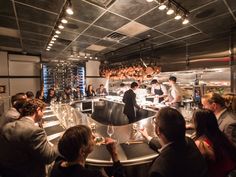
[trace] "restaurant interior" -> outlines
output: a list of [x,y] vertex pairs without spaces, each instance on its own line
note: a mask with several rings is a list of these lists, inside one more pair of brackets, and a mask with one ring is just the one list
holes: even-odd
[[[141,127],[147,128],[150,136],[156,136],[153,119],[158,111],[164,106],[156,102],[151,92],[151,80],[156,79],[169,89],[168,80],[170,76],[175,76],[183,92],[183,98],[181,104],[181,111],[187,123],[191,122],[190,117],[199,104],[196,93],[203,95],[211,91],[230,98],[231,111],[236,113],[236,0],[199,0],[195,1],[185,0],[0,0],[0,118],[11,106],[11,97],[17,93],[31,91],[35,94],[39,89],[44,88],[44,97],[48,95],[49,89],[54,88],[56,93],[61,93],[69,86],[74,92],[78,88],[80,92],[79,98],[72,97],[68,100],[64,101],[58,98],[47,105],[44,115],[44,129],[50,142],[56,146],[63,133],[72,126],[81,124],[88,125],[99,138],[107,137],[109,124],[115,127],[111,136],[118,142],[117,150],[127,177],[131,176],[142,177],[147,176],[147,171],[158,153],[150,149],[137,129]],[[137,103],[141,105],[136,122],[129,123],[127,118],[123,113],[124,105],[122,101],[123,95],[119,93],[122,83],[127,89],[134,80],[140,87],[136,93],[137,97]],[[99,144],[86,160],[87,166],[112,166],[112,161],[104,145]],[[108,95],[97,95],[92,98],[87,98],[86,93],[88,85],[92,85],[95,90],[102,84],[106,88]],[[193,130],[188,130],[185,135],[191,138],[194,134]]]

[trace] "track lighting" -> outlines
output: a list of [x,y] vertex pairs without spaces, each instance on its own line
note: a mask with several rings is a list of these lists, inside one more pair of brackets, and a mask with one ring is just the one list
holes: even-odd
[[[168,10],[166,12],[167,15],[171,15],[175,13],[176,14],[174,18],[174,19],[179,20],[182,18],[183,19],[182,24],[184,24],[184,25],[189,23],[189,18],[188,20],[187,15],[190,13],[185,9],[178,3],[173,0],[156,0],[159,5],[158,8],[160,10],[166,10],[164,9]],[[148,2],[152,2],[154,0],[145,0]]]

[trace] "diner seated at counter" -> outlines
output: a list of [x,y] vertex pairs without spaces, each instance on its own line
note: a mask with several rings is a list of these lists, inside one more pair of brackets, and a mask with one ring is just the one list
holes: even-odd
[[96,95],[104,95],[102,96],[108,95],[107,91],[103,84],[100,84],[99,88],[96,89]]
[[201,153],[206,161],[208,165],[208,177],[225,177],[230,172],[234,169],[236,168],[236,149],[233,145],[229,140],[219,128],[216,117],[212,111],[207,109],[199,109],[195,111],[193,115],[193,119],[194,125],[196,132],[195,142]]
[[174,176],[183,177],[207,177],[207,166],[205,161],[203,157],[199,151],[197,147],[191,138],[185,137],[185,121],[183,117],[180,112],[173,108],[167,107],[160,110],[155,118],[155,131],[158,136],[153,138],[148,135],[146,129],[140,131],[145,138],[149,140],[149,144],[152,149],[156,150],[160,149],[160,153],[158,157],[154,161],[149,171],[148,177],[176,177]]
[[[109,177],[103,169],[97,170],[99,169],[90,169],[85,167],[86,157],[93,151],[95,143],[94,141],[94,137],[90,128],[84,125],[77,125],[66,130],[66,131],[63,135],[59,141],[58,145],[58,149],[62,157],[58,158],[55,163],[51,172],[50,177],[79,177],[77,176],[86,177]],[[112,171],[110,176],[117,177],[124,177],[124,170],[119,160],[115,143],[111,138],[105,138],[105,142],[107,149],[111,156],[113,163]]]
[[89,97],[96,96],[94,89],[93,91],[93,86],[90,84],[89,84],[86,91],[86,96]]

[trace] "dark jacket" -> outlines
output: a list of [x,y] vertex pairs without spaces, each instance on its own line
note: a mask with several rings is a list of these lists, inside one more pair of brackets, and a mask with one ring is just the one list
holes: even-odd
[[236,148],[236,116],[229,112],[230,111],[227,111],[223,112],[220,116],[218,120],[218,124],[220,129],[227,137],[233,144]]
[[129,89],[129,90],[125,92],[123,98],[123,102],[125,103],[124,108],[123,114],[124,112],[125,116],[126,114],[128,118],[130,123],[135,121],[136,116],[135,115],[135,111],[134,107],[137,107],[135,108],[139,109],[141,108],[137,105],[136,100],[136,95],[132,89]]
[[[94,169],[92,169],[86,168],[78,164],[75,164],[68,167],[61,167],[62,160],[59,160],[54,164],[50,177],[104,177],[100,170]],[[112,174],[111,175],[115,177],[124,177],[124,170],[120,162],[116,162],[113,166]]]
[[[168,145],[161,151],[159,155],[155,160],[150,169],[149,173],[149,177],[207,177],[207,166],[204,159],[195,144],[190,138],[186,138],[185,142],[176,143],[176,142]],[[148,144],[152,145],[153,141],[152,141]]]

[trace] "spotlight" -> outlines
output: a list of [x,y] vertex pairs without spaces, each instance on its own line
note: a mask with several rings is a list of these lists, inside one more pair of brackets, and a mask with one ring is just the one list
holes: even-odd
[[59,24],[58,28],[60,29],[64,29],[64,26],[61,24]]
[[166,5],[165,4],[161,4],[158,8],[159,10],[163,10],[166,9]]
[[73,15],[74,11],[73,13],[71,1],[69,0],[68,3],[68,5],[66,9],[67,14],[72,15]]
[[51,49],[51,46],[47,46],[47,48]]
[[60,21],[65,24],[68,23],[67,19],[64,18]]
[[174,13],[174,10],[172,8],[168,8],[167,15],[170,15]]
[[52,46],[54,45],[50,43],[47,45]]
[[184,25],[189,23],[189,20],[186,18],[185,18],[182,23],[183,25],[184,23]]
[[181,16],[178,14],[177,13],[174,19],[179,20],[181,19]]
[[45,49],[48,51],[50,51],[50,48]]
[[59,34],[62,33],[58,30],[57,29],[55,33],[57,34]]
[[54,41],[50,41],[50,43],[54,44]]
[[56,41],[56,37],[55,39],[53,36],[52,41]]
[[153,0],[145,0],[148,2],[153,2]]
[[59,36],[55,34],[53,37],[56,38],[60,37]]

